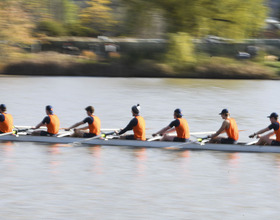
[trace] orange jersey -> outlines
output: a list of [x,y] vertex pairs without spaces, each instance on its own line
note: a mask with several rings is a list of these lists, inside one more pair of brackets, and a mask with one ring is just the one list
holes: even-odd
[[278,130],[274,130],[274,132],[276,136],[276,141],[280,142],[280,124],[278,120],[277,122],[279,125],[279,126]]
[[145,133],[145,121],[143,117],[141,116],[135,116],[135,117],[138,121],[137,125],[133,127],[134,137],[135,140],[146,140]]
[[3,114],[5,118],[3,122],[0,122],[0,130],[3,134],[4,133],[12,132],[13,128],[13,118],[11,114],[3,113]]
[[93,119],[93,123],[89,124],[89,133],[95,134],[96,135],[100,135],[101,123],[100,119],[96,116],[92,115],[91,116]]
[[175,127],[177,135],[178,138],[187,139],[191,138],[190,137],[189,127],[186,119],[182,118],[176,118],[178,119],[180,123],[179,126]]
[[50,123],[46,124],[47,128],[47,132],[51,134],[57,134],[59,132],[60,122],[58,117],[54,114],[50,115],[48,115],[50,119]]
[[230,138],[236,141],[239,139],[239,133],[238,128],[236,122],[233,118],[229,118],[225,120],[227,120],[231,123],[230,124],[228,129],[225,129],[228,136],[228,138]]

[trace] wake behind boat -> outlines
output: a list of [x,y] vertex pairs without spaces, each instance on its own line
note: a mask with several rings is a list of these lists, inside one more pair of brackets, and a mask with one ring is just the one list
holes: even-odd
[[236,152],[250,152],[273,153],[280,153],[280,147],[274,146],[245,145],[247,143],[231,144],[213,144],[207,143],[203,145],[193,142],[180,143],[182,142],[153,141],[128,140],[114,139],[102,139],[98,138],[96,139],[92,139],[69,137],[56,137],[42,136],[20,135],[18,136],[10,134],[4,136],[0,136],[0,141],[3,142],[7,141],[24,142],[48,143],[53,144],[72,144],[76,142],[84,144],[80,146],[92,145],[123,146],[151,148],[164,148],[175,149],[198,150],[211,150],[215,151]]

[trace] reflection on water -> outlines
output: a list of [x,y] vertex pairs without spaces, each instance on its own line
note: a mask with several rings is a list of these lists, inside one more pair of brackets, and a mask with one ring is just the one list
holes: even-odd
[[138,148],[134,150],[134,155],[136,159],[137,165],[137,175],[140,176],[145,175],[145,173],[147,169],[147,159],[148,161],[147,149],[145,148]]
[[[168,149],[153,149],[106,146],[79,146],[56,144],[52,145],[29,143],[0,143],[0,196],[0,215],[4,219],[156,219],[239,219],[278,219],[279,214],[280,182],[280,157],[276,154],[233,153],[209,151],[192,151]],[[16,125],[34,125],[41,121],[45,115],[44,108],[46,104],[53,104],[55,113],[60,117],[62,127],[66,127],[86,117],[84,108],[89,105],[94,105],[97,114],[101,119],[103,128],[124,127],[131,118],[131,106],[138,103],[142,105],[141,114],[146,118],[147,132],[148,136],[173,121],[173,112],[175,108],[181,108],[189,123],[191,131],[210,131],[218,129],[223,121],[218,114],[222,108],[229,108],[233,117],[238,121],[241,139],[246,141],[249,134],[267,126],[269,122],[266,116],[273,111],[278,111],[279,105],[274,98],[280,91],[277,81],[209,80],[183,79],[131,79],[53,77],[7,77],[0,80],[1,103],[6,103],[9,112],[13,114]]]
[[102,163],[102,151],[101,146],[97,145],[99,146],[89,147],[90,152],[94,159],[93,162],[92,168],[92,172],[96,174],[103,174]]

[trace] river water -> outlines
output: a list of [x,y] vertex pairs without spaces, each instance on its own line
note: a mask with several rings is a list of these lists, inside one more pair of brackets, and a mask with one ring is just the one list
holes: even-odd
[[[111,219],[247,219],[279,219],[280,211],[280,155],[264,153],[232,153],[205,151],[195,151],[102,146],[72,147],[68,145],[56,145],[25,143],[0,143],[0,219],[66,219]],[[44,106],[51,104],[60,119],[62,127],[67,127],[86,117],[84,108],[89,105],[94,106],[104,128],[123,128],[131,118],[131,106],[140,103],[142,116],[146,119],[147,136],[169,124],[173,118],[174,108],[181,108],[192,132],[201,131],[216,131],[223,121],[218,114],[223,108],[228,108],[238,123],[241,141],[249,141],[248,135],[269,125],[269,120],[265,117],[274,111],[280,113],[280,105],[276,95],[280,93],[279,81],[273,81],[178,79],[114,78],[63,77],[0,77],[1,103],[5,103],[14,120],[16,125],[37,125],[45,115]]]

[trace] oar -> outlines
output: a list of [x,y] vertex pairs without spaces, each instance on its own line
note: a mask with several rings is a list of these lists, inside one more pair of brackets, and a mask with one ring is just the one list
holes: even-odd
[[178,145],[174,145],[166,148],[169,149],[181,149],[182,147],[182,146],[190,144],[194,144],[203,145],[209,141],[209,138],[208,137],[204,137],[202,138],[197,138],[197,140],[196,141],[190,140],[189,140],[186,142],[182,142],[182,143]]
[[173,145],[168,147],[165,147],[165,149],[182,149],[183,147],[183,146],[191,144],[203,145],[205,145],[200,142],[196,141],[188,140],[187,142],[183,142],[177,145]]
[[207,131],[203,132],[190,132],[190,135],[196,136],[194,135],[200,135],[213,134],[217,132],[215,131]]
[[146,141],[150,142],[151,141],[159,140],[163,137],[159,135],[156,136],[151,138],[150,138]]
[[[204,134],[211,134],[216,133],[212,131],[208,131],[206,132],[191,132],[190,135],[193,136],[199,140],[196,141],[199,141],[201,139],[201,141],[205,139],[207,139],[207,137],[201,138],[197,136],[195,135]],[[158,135],[154,137],[147,140],[148,141],[154,141],[158,140],[162,138],[162,136]]]
[[106,131],[117,131],[121,129],[119,128],[104,128],[100,130],[103,132]]
[[258,141],[259,140],[255,140],[250,142],[249,142],[245,144],[247,146],[256,144]]
[[62,133],[63,134],[59,134],[55,137],[59,138],[67,136],[73,134],[73,131],[70,130],[70,131]]
[[81,140],[82,141],[78,141],[71,143],[74,145],[79,145],[90,140],[98,139],[98,138],[102,137],[106,137],[107,135],[111,135],[115,133],[115,131],[112,132],[104,133],[103,133],[99,135],[89,138]]
[[[194,135],[200,135],[213,134],[217,132],[215,131],[207,131],[203,132],[190,132],[190,135],[196,136]],[[238,130],[239,132],[243,131],[247,131],[245,130]]]
[[0,136],[4,136],[12,134],[14,134],[14,131],[10,132],[0,134]]
[[30,127],[31,128],[19,129],[15,130],[15,133],[17,137],[19,136],[20,132],[26,132],[30,130],[34,130],[34,128]]

